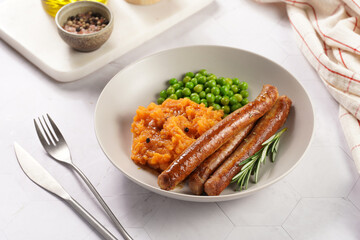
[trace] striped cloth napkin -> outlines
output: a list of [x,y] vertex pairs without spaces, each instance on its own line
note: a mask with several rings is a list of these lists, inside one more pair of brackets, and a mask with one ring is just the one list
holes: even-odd
[[290,23],[295,33],[298,45],[305,56],[311,64],[317,71],[324,84],[333,97],[337,100],[340,106],[339,113],[339,119],[352,154],[353,159],[360,174],[360,0],[303,0],[299,1],[291,0],[254,0],[261,3],[275,2],[285,2]]

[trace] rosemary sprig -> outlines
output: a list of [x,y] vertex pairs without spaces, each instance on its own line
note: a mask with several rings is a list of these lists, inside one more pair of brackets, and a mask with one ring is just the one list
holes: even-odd
[[237,175],[232,178],[232,183],[236,181],[237,185],[236,190],[247,189],[251,174],[254,175],[254,182],[257,183],[258,179],[259,171],[261,164],[265,164],[266,156],[270,157],[271,162],[274,162],[276,157],[279,145],[280,138],[283,133],[288,129],[286,127],[279,132],[273,135],[262,144],[263,147],[253,155],[248,158],[240,163],[239,166],[243,166],[241,170]]

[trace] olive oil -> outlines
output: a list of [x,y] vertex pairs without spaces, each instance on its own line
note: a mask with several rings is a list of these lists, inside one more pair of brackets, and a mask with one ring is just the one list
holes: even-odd
[[[55,17],[56,14],[60,8],[67,4],[78,1],[80,0],[42,0],[42,5],[46,12],[53,17]],[[106,4],[107,2],[107,0],[88,0],[91,1],[98,2]]]

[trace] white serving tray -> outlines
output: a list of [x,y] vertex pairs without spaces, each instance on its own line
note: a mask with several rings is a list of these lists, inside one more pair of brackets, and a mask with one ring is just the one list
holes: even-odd
[[87,53],[83,53],[72,50],[68,45],[64,43],[58,34],[54,19],[44,11],[41,4],[41,0],[8,0],[0,5],[0,37],[30,61],[51,77],[59,81],[68,82],[79,79],[95,71],[129,51],[188,17],[209,4],[214,0],[162,0],[154,5],[144,6],[133,5],[128,3],[124,0],[109,0],[108,6],[112,11],[114,15],[114,30],[108,41],[99,49],[93,52]]

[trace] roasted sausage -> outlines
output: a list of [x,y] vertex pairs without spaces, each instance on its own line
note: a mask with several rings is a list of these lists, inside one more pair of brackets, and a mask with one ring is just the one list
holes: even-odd
[[258,119],[271,109],[278,97],[278,92],[276,87],[269,85],[264,85],[264,86],[259,96],[252,102],[237,110],[225,118],[202,135],[191,145],[158,176],[158,184],[162,190],[172,190],[176,185],[182,181],[202,162],[233,136],[238,133],[241,129]]
[[251,123],[234,136],[223,145],[219,149],[200,164],[190,175],[188,179],[188,183],[191,191],[195,194],[199,195],[203,193],[204,188],[204,184],[209,177],[226,159],[240,144],[244,139],[248,135],[255,123]]
[[262,143],[266,141],[270,137],[275,134],[278,129],[284,124],[287,118],[292,102],[287,96],[281,96],[270,111],[263,116],[256,124],[253,130],[248,136],[230,156],[214,173],[204,184],[204,189],[207,195],[219,195],[230,183],[232,179],[242,168],[238,164],[254,154],[262,148]]

